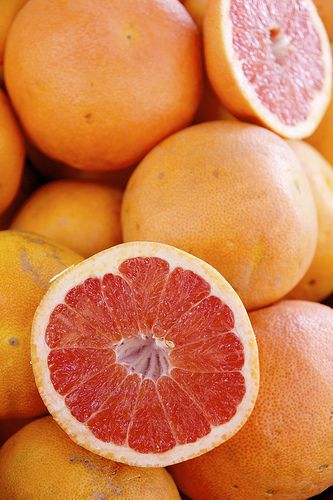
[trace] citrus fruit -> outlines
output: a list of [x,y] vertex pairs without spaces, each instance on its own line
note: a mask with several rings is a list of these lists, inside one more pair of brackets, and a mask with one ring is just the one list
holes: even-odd
[[333,165],[333,150],[332,146],[333,128],[333,97],[328,109],[324,117],[319,126],[313,135],[309,137],[308,142],[313,146]]
[[157,243],[137,242],[117,246],[96,255],[71,269],[55,280],[37,309],[32,328],[32,362],[37,385],[48,410],[74,441],[93,452],[118,461],[138,466],[160,466],[181,461],[203,453],[229,438],[244,424],[255,402],[258,385],[258,372],[256,343],[246,311],[235,292],[219,273],[206,263],[178,249]]
[[215,267],[231,283],[249,311],[273,303],[291,290],[304,275],[313,257],[317,240],[316,213],[312,195],[306,176],[295,154],[284,140],[268,130],[256,126],[238,122],[218,121],[196,125],[184,130],[168,138],[150,152],[133,173],[125,191],[122,209],[122,228],[124,241],[148,240],[171,244],[195,255]]
[[121,192],[110,186],[96,183],[67,180],[60,180],[45,184],[33,193],[17,213],[11,226],[14,229],[32,232],[46,236],[86,257],[94,254],[102,250],[115,245],[121,242],[120,216]]
[[329,36],[330,40],[333,40],[333,4],[331,0],[314,0],[314,4],[315,4],[318,10],[318,12],[323,22]]
[[205,11],[207,6],[208,0],[186,0],[182,3],[191,16],[192,18],[195,22],[199,30],[202,31],[203,26],[203,22]]
[[295,500],[307,499],[333,484],[333,431],[332,426],[333,410],[333,311],[328,307],[317,303],[301,301],[284,301],[249,315],[257,338],[260,360],[261,381],[258,399],[252,415],[239,433],[226,443],[201,457],[172,467],[171,471],[178,487],[194,500],[206,498],[217,500],[234,499],[241,500],[273,498]]
[[289,293],[288,298],[321,301],[333,293],[333,170],[331,166],[313,147],[306,143],[301,141],[289,141],[290,145],[300,160],[304,168],[311,186],[317,210],[318,222],[318,237],[317,248],[311,264],[305,275],[293,290]]
[[35,385],[30,359],[30,331],[35,310],[49,284],[49,280],[67,267],[82,260],[78,255],[43,238],[29,234],[9,230],[0,232],[0,335],[0,419],[33,417],[46,411]]
[[0,448],[9,438],[33,419],[5,419],[0,421]]
[[263,125],[281,135],[290,138],[301,138],[309,136],[319,124],[329,103],[332,85],[332,65],[330,45],[325,29],[312,2],[308,0],[282,0],[273,3],[269,0],[254,2],[250,0],[211,0],[208,4],[204,20],[204,39],[207,71],[212,84],[217,94],[225,105],[235,116]]
[[0,84],[2,83],[3,73],[3,61],[5,44],[8,32],[13,21],[17,13],[28,0],[1,0],[0,5]]
[[201,123],[206,121],[225,120],[237,120],[225,107],[221,102],[214,91],[208,80],[209,79],[204,79],[203,87],[203,91],[202,98],[200,102],[199,107],[194,119],[194,123]]
[[11,500],[44,499],[51,498],[55,500],[107,500],[113,498],[155,500],[180,500],[179,494],[173,481],[166,469],[141,469],[117,463],[100,457],[87,451],[73,443],[57,425],[51,417],[44,417],[33,422],[26,426],[8,440],[0,452],[0,488],[3,500]]
[[113,0],[112,6],[108,0],[47,0],[30,0],[15,19],[8,37],[5,58],[5,80],[11,99],[30,140],[47,155],[74,167],[85,170],[110,170],[132,165],[142,158],[160,140],[191,122],[200,99],[201,77],[200,44],[196,26],[184,7],[176,0],[126,0]]
[[37,172],[27,163],[24,168],[19,188],[16,194],[11,203],[4,212],[0,213],[0,230],[8,229],[16,213],[23,203],[32,192],[40,185],[41,179]]
[[24,142],[20,131],[6,97],[4,93],[0,89],[0,176],[1,180],[0,187],[0,215],[7,209],[13,200],[19,188],[20,183],[24,166],[25,152]]

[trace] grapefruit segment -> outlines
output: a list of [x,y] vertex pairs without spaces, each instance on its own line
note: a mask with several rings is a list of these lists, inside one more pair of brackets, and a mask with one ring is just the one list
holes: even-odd
[[170,340],[178,347],[192,340],[197,340],[201,339],[232,330],[234,326],[234,320],[232,310],[218,298],[211,295],[195,305],[188,311],[179,318],[166,334],[166,339]]
[[209,421],[212,425],[220,425],[229,421],[235,414],[237,410],[237,406],[241,401],[244,396],[244,378],[239,372],[223,373],[198,373],[179,370],[174,370],[173,377],[181,387],[188,391],[195,401],[202,406]]
[[153,330],[156,336],[167,335],[168,331],[180,317],[192,308],[196,304],[209,295],[210,289],[210,285],[200,277],[191,271],[178,268],[176,268],[170,275],[165,288],[156,320],[153,326]]
[[136,374],[126,376],[122,384],[118,385],[113,393],[107,400],[103,407],[90,418],[87,423],[94,435],[99,439],[105,442],[111,442],[120,446],[126,443],[127,436],[129,425],[131,421],[139,391],[141,384],[140,377]]
[[244,356],[242,344],[237,336],[232,331],[227,333],[215,336],[183,345],[179,347],[175,347],[170,355],[170,359],[174,367],[193,372],[216,372],[236,370],[241,370],[244,363]]
[[32,334],[32,360],[37,385],[49,411],[74,441],[99,454],[122,462],[144,466],[164,466],[196,456],[228,439],[243,425],[252,410],[258,390],[258,363],[256,343],[247,314],[238,296],[220,274],[204,262],[180,250],[158,243],[137,242],[121,245],[100,253],[61,275],[52,284],[36,312]]
[[53,349],[48,356],[48,363],[50,370],[52,384],[59,394],[64,395],[68,394],[70,390],[74,388],[80,383],[88,378],[87,374],[91,376],[102,371],[103,367],[115,361],[115,353],[109,349],[100,349],[96,357],[96,348],[66,348],[64,349]]
[[121,338],[135,336],[138,331],[137,313],[129,284],[120,276],[109,273],[102,278],[102,290],[105,302],[110,313],[117,325],[119,335]]
[[100,409],[103,403],[105,403],[109,396],[113,391],[126,377],[126,370],[121,366],[113,364],[105,368],[104,368],[96,374],[83,381],[65,397],[65,403],[73,416],[80,422],[86,422],[94,413]]
[[182,444],[191,443],[196,441],[200,438],[207,435],[210,431],[210,424],[202,410],[186,391],[179,386],[172,378],[164,376],[160,378],[157,384],[157,389],[171,427],[177,443]]
[[167,262],[159,258],[150,258],[148,259],[136,258],[125,260],[118,269],[130,285],[133,296],[135,301],[138,318],[139,328],[143,331],[150,331],[156,318],[160,303],[161,295],[164,290],[169,273],[169,266]]
[[309,136],[315,130],[322,118],[329,103],[332,85],[332,62],[329,41],[323,25],[311,0],[280,0],[280,2],[243,0],[213,0],[208,4],[204,25],[205,49],[208,74],[215,90],[225,106],[236,116],[261,124],[283,136],[293,138],[301,138]]
[[141,385],[135,410],[128,434],[128,446],[140,453],[161,453],[167,451],[176,446],[176,441],[166,417],[164,408],[158,396],[154,382],[149,379],[145,379]]
[[89,278],[82,284],[77,286],[68,292],[65,299],[65,303],[91,324],[96,330],[102,333],[112,332],[113,336],[119,335],[116,329],[116,324],[109,311],[105,302],[102,292],[100,279],[95,278]]
[[46,342],[50,348],[71,347],[95,347],[93,348],[112,346],[113,342],[116,337],[111,328],[109,335],[105,335],[100,330],[96,330],[90,323],[75,311],[70,308],[65,304],[60,304],[51,312],[50,321],[47,326],[46,333]]

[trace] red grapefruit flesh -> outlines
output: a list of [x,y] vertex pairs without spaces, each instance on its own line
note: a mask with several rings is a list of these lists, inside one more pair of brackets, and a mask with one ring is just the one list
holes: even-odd
[[141,242],[121,245],[101,253],[72,268],[54,281],[37,310],[34,322],[32,340],[32,359],[37,386],[50,412],[74,441],[92,451],[118,461],[141,466],[163,466],[179,462],[206,452],[232,436],[246,421],[254,405],[258,387],[258,364],[256,343],[247,314],[238,296],[220,274],[204,262],[182,251],[162,244]]
[[212,0],[207,7],[204,31],[208,74],[216,92],[227,108],[238,117],[251,120],[267,127],[285,137],[300,138],[308,136],[316,129],[326,110],[330,100],[332,81],[332,63],[329,43],[327,35],[313,3],[309,0],[281,0],[273,2],[269,0]]

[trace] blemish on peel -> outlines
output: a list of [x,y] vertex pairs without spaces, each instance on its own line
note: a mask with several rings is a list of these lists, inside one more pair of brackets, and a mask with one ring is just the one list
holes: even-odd
[[21,249],[19,255],[22,270],[31,274],[33,281],[39,286],[44,289],[48,289],[48,284],[40,275],[36,268],[31,263],[28,255],[24,249]]
[[12,346],[18,346],[19,344],[19,343],[18,339],[14,337],[10,337],[8,340],[8,344]]
[[92,113],[86,113],[84,116],[84,118],[87,124],[88,122],[88,124],[92,123],[93,119],[92,121],[93,116]]

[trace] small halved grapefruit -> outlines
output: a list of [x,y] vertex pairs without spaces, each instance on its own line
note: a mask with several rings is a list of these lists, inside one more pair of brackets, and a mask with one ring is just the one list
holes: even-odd
[[32,361],[37,385],[41,395],[51,414],[73,440],[88,450],[116,461],[141,466],[164,466],[197,456],[217,446],[235,434],[245,422],[252,410],[257,396],[259,372],[256,341],[246,312],[237,294],[220,274],[206,263],[178,249],[159,243],[135,242],[117,246],[98,254],[71,268],[53,282],[37,310],[32,330]]
[[236,116],[263,125],[281,135],[290,138],[303,138],[311,135],[321,120],[330,101],[332,82],[332,62],[330,46],[327,34],[315,7],[311,0],[264,0],[260,1],[246,0],[211,0],[208,4],[204,22],[204,37],[207,71],[213,87],[225,106]]

